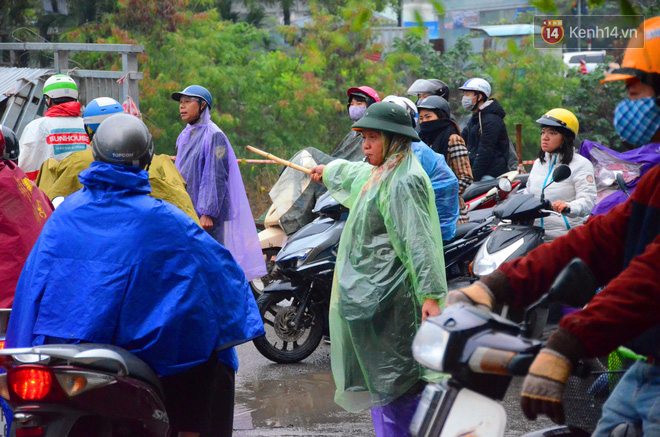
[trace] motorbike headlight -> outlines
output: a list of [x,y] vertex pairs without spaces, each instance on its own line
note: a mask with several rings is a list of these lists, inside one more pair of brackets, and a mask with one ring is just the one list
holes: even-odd
[[441,327],[429,321],[425,321],[420,327],[413,341],[413,356],[420,364],[429,369],[441,372],[443,371],[443,365],[444,357],[449,339],[449,333]]
[[473,271],[474,275],[479,277],[486,276],[492,273],[496,270],[498,266],[496,262],[493,259],[483,258],[475,262],[473,267]]

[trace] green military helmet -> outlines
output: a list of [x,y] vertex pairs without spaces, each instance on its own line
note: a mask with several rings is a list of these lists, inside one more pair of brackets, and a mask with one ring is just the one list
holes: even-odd
[[357,131],[368,130],[375,130],[404,136],[410,138],[414,141],[420,141],[419,136],[412,126],[410,116],[406,110],[394,103],[388,102],[379,102],[369,106],[364,116],[352,126],[352,129]]

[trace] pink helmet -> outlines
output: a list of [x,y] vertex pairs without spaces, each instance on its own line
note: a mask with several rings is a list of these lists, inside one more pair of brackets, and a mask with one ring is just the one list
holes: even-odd
[[360,94],[365,95],[370,98],[374,100],[374,102],[379,102],[380,98],[377,92],[373,88],[366,86],[362,86],[358,87],[353,87],[347,90],[347,95],[350,99],[351,94]]

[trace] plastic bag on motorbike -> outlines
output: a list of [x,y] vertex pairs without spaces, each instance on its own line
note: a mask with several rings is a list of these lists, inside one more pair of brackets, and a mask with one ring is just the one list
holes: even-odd
[[651,168],[660,162],[660,144],[655,143],[624,152],[618,152],[599,144],[586,140],[584,140],[579,150],[579,154],[590,160],[594,166],[597,190],[596,204],[591,215],[596,215],[605,213],[618,204],[625,202],[627,197],[618,187],[616,180],[616,173],[622,173],[627,186],[632,191],[641,177]]

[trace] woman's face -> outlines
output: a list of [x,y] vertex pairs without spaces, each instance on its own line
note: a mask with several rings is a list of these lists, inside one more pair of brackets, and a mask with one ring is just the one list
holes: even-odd
[[421,109],[419,111],[419,119],[420,123],[423,123],[431,121],[438,120],[438,118],[435,112],[431,110]]
[[543,127],[541,134],[541,147],[543,151],[548,153],[552,153],[556,151],[561,147],[563,140],[563,136],[559,132],[552,128],[548,127]]
[[368,163],[374,166],[379,166],[383,161],[383,151],[382,134],[380,131],[372,130],[365,130],[361,132],[363,137],[362,148]]

